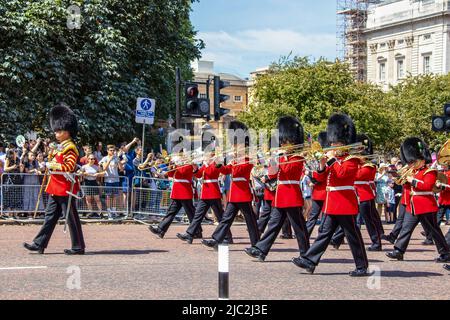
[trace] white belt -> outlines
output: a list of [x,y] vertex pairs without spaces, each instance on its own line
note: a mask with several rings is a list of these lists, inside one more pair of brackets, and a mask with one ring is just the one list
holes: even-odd
[[335,191],[350,190],[355,191],[355,190],[354,186],[338,186],[336,187],[327,187],[326,190],[329,191]]
[[218,183],[218,180],[216,179],[213,179],[209,180],[204,180],[203,183]]
[[375,182],[370,181],[355,181],[354,184],[357,185],[370,185],[370,184]]
[[417,192],[413,191],[412,190],[411,195],[416,196],[422,196],[429,195],[434,196],[434,193],[430,191],[428,192]]
[[173,179],[173,182],[178,183],[191,183],[191,181],[184,179]]
[[300,181],[292,180],[288,180],[284,181],[278,181],[278,184],[283,185],[299,184],[300,184]]
[[238,181],[243,182],[248,182],[246,181],[248,180],[243,177],[235,177],[237,178],[232,178],[232,181],[235,182],[240,182]]

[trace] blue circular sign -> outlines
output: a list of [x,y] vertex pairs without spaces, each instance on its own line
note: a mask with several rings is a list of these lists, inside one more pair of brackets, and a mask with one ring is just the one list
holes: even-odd
[[152,104],[151,100],[147,99],[143,99],[140,104],[141,108],[146,111],[150,110],[152,106]]

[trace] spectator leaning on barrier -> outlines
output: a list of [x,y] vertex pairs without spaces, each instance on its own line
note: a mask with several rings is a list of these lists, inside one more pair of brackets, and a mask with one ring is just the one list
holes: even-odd
[[[0,142],[0,176],[3,173],[5,162],[6,153],[4,151],[4,146],[2,142]],[[1,197],[1,192],[0,195]],[[1,204],[1,200],[0,202]]]
[[127,144],[126,142],[122,143],[120,147],[119,155],[122,165],[125,177],[127,177],[122,179],[122,193],[123,191],[122,197],[124,208],[126,206],[128,199],[128,195],[130,191],[130,187],[132,184],[134,173],[135,172],[133,162],[136,157],[136,151],[131,149],[134,145],[138,144],[140,140],[138,138],[134,138],[131,142]]
[[22,189],[20,186],[22,183],[22,177],[19,175],[24,171],[24,166],[20,162],[17,151],[14,149],[10,148],[6,154],[4,171],[5,175],[3,177],[4,194],[3,192],[4,200],[4,206],[7,211],[12,211],[10,217],[16,218],[14,212],[16,212],[22,208]]
[[116,216],[116,209],[118,202],[118,198],[120,186],[119,170],[123,170],[122,165],[116,153],[116,147],[113,145],[108,145],[107,148],[108,155],[102,158],[99,163],[104,171],[105,183],[106,202],[108,214],[109,219],[114,219]]
[[[90,213],[88,214],[88,218],[103,218],[102,209],[102,205],[99,194],[99,185],[97,180],[100,175],[101,177],[100,168],[95,163],[96,159],[93,153],[91,153],[86,156],[87,164],[83,165],[79,171],[83,176],[83,183],[85,192],[86,200],[86,204]],[[96,204],[99,213],[94,212],[93,207],[94,200]]]
[[149,179],[149,175],[146,170],[148,168],[153,164],[154,157],[152,153],[147,154],[146,161],[142,162],[142,146],[137,146],[135,150],[136,151],[136,155],[133,161],[134,172],[133,185],[136,191],[135,192],[133,202],[134,210],[139,213],[135,218],[139,219],[143,217],[141,213],[146,207],[147,203],[147,194],[145,193],[143,188],[149,188],[149,182],[152,183],[153,181]]
[[[83,150],[84,156],[80,158],[80,162],[79,160],[81,166],[85,165],[89,163],[88,158],[90,154],[93,154],[92,149],[89,145],[85,145],[84,147],[83,145]],[[95,161],[94,165],[98,165],[98,161],[94,154]]]
[[[24,162],[24,172],[25,174],[23,180],[24,189],[23,208],[25,212],[29,213],[34,212],[36,204],[38,199],[40,186],[39,179],[40,170],[39,169],[39,165],[36,159],[35,153],[30,151],[28,154],[28,158]],[[40,200],[38,210],[43,211],[44,209],[42,201]]]

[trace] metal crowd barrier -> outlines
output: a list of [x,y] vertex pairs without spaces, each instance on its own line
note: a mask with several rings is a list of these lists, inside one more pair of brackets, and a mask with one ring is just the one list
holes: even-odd
[[[129,213],[129,198],[131,191],[128,184],[128,178],[124,176],[110,177],[119,180],[113,185],[106,185],[106,183],[98,181],[96,186],[90,186],[86,185],[86,181],[82,179],[81,186],[83,197],[82,199],[75,199],[79,213],[84,214],[96,214],[100,217],[102,214],[106,217],[113,218],[127,218]],[[3,217],[10,216],[25,215],[25,218],[32,218],[37,203],[44,174],[16,173],[4,173],[0,175],[0,213]],[[36,213],[42,217],[49,197],[43,190]],[[106,177],[101,179],[105,181]]]

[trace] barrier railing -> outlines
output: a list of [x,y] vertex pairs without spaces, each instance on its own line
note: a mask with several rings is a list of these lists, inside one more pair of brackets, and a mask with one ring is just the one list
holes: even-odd
[[[128,184],[128,178],[123,176],[104,178],[102,179],[107,182],[91,181],[81,178],[81,188],[84,195],[83,199],[75,199],[79,213],[84,214],[95,214],[101,217],[104,213],[111,219],[128,217],[129,209],[128,203],[129,203],[130,190]],[[3,173],[0,177],[0,214],[4,217],[16,217],[22,215],[22,218],[32,218],[36,208],[44,174],[16,173]],[[48,200],[48,195],[43,191],[37,209],[37,214],[42,217],[45,212],[45,208]]]

